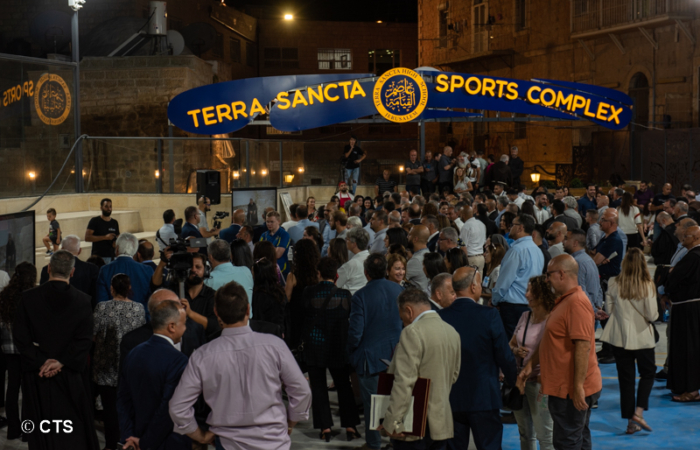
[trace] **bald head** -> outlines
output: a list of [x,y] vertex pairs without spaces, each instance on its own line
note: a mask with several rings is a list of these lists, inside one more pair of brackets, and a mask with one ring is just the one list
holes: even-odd
[[665,226],[666,226],[673,222],[673,217],[672,219],[671,215],[666,212],[661,212],[657,214],[657,220],[660,225]]
[[562,254],[551,259],[548,266],[548,272],[561,271],[577,279],[578,273],[578,265],[574,258],[567,254]]
[[476,271],[473,267],[466,266],[458,269],[453,273],[452,280],[453,288],[458,296],[462,297],[468,289],[473,282]]
[[246,212],[242,209],[238,209],[233,213],[232,222],[239,225],[243,225],[245,221],[246,216]]
[[599,209],[605,206],[608,206],[609,204],[609,199],[607,195],[600,195],[597,200],[597,208]]
[[430,235],[428,228],[424,225],[415,225],[411,230],[408,237],[410,242],[414,242],[414,249],[416,251],[425,247],[429,239]]
[[570,254],[563,254],[554,258],[549,262],[546,273],[549,281],[555,294],[560,296],[578,287],[578,264]]
[[684,238],[682,241],[683,245],[690,250],[694,247],[700,245],[700,226],[690,226],[685,232]]
[[159,289],[153,293],[150,297],[148,301],[148,306],[149,312],[153,311],[160,303],[166,300],[170,300],[178,302],[180,301],[176,293],[168,289]]
[[401,214],[399,211],[395,210],[389,213],[389,226],[390,228],[399,227],[401,226]]
[[551,225],[548,231],[547,236],[547,240],[556,244],[563,241],[565,238],[568,230],[565,224],[561,222],[555,221]]

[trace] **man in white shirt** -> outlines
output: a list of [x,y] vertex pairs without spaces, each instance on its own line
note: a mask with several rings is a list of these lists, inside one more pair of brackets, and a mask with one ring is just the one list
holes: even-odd
[[357,227],[349,230],[345,238],[348,249],[354,256],[346,263],[341,266],[338,270],[338,277],[336,285],[340,288],[349,290],[353,295],[367,284],[367,279],[364,272],[364,262],[370,254],[367,248],[369,241],[369,234],[364,229]]
[[549,244],[548,250],[552,258],[565,253],[563,242],[565,239],[568,231],[566,224],[559,222],[553,222],[547,232],[545,237]]
[[507,196],[510,201],[518,206],[518,208],[521,208],[525,200],[521,197],[519,195],[519,191],[515,188],[510,188],[507,193]]
[[210,231],[207,220],[206,213],[208,211],[210,211],[211,201],[208,197],[200,197],[198,201],[198,208],[200,212],[199,216],[199,220],[198,227],[200,232],[202,236],[207,239],[207,244],[211,243],[214,236],[218,236],[220,231],[218,228],[216,228]]
[[541,193],[536,196],[536,200],[535,209],[536,219],[539,224],[544,224],[551,216],[550,212],[547,209],[548,203],[548,199],[547,194]]
[[290,210],[290,219],[292,220],[289,220],[281,225],[281,227],[285,229],[288,233],[290,229],[298,224],[298,221],[296,217],[296,212],[297,208],[299,205],[295,203],[295,204],[290,205],[289,212]]
[[477,220],[474,216],[472,207],[468,205],[461,210],[461,217],[464,223],[460,232],[460,237],[464,245],[463,249],[467,256],[469,264],[477,266],[482,274],[485,262],[483,254],[483,250],[486,240],[486,227],[483,222]]
[[156,235],[156,241],[158,244],[160,251],[162,251],[170,245],[170,239],[178,240],[178,236],[174,230],[174,223],[176,219],[175,212],[171,209],[164,211],[163,216],[164,224],[158,231]]

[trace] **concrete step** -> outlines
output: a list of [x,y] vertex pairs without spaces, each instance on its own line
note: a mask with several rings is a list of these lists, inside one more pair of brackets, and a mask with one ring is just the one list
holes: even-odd
[[[40,277],[41,270],[50,262],[50,256],[46,254],[46,248],[42,246],[35,249],[35,259],[37,270],[37,276]],[[146,239],[154,245],[155,252],[154,259],[156,263],[160,260],[158,248],[156,241],[156,232],[136,232],[138,233],[133,233],[139,240]],[[87,261],[91,254],[92,244],[91,242],[86,242],[81,240],[81,252],[78,258],[83,261]]]
[[[56,220],[60,223],[62,235],[64,236],[72,234],[76,235],[83,239],[90,219],[99,215],[101,213],[94,211],[85,211],[61,213],[59,209]],[[144,231],[139,211],[128,211],[114,210],[111,217],[118,221],[120,232],[127,232],[136,233]],[[49,223],[45,213],[36,211],[36,224],[35,243],[36,247],[43,247],[43,239],[48,233]]]

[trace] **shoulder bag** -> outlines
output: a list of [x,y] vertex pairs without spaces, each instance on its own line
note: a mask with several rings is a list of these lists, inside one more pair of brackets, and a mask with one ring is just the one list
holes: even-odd
[[[302,340],[296,348],[291,351],[295,359],[304,373],[306,371],[304,353],[305,340],[303,337]],[[326,310],[330,301],[333,297],[339,288],[336,286],[334,286],[328,296],[326,297],[322,307],[316,310],[311,328],[312,330],[316,325],[321,311]]]
[[660,338],[659,334],[654,323],[652,322],[647,321],[646,317],[639,311],[635,305],[633,300],[628,300],[631,304],[637,313],[651,326],[655,341],[655,343],[658,343]]
[[[514,411],[522,410],[523,406],[524,400],[524,395],[520,393],[519,389],[515,386],[511,386],[504,380],[501,390],[501,394],[504,408]],[[531,310],[528,315],[524,332],[522,345],[524,346],[526,342],[527,331],[532,314]],[[522,362],[518,369],[518,373],[523,368]]]

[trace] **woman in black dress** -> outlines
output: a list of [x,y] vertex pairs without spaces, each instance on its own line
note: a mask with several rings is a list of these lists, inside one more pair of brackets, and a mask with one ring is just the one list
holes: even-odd
[[[350,372],[347,355],[348,320],[352,295],[348,290],[340,289],[335,286],[338,264],[333,258],[325,257],[317,264],[319,283],[305,288],[303,292],[303,322],[304,360],[307,366],[312,392],[312,403],[314,427],[320,430],[320,439],[330,442],[333,422],[326,383],[326,372],[329,370],[337,389],[341,422],[341,427],[345,428],[348,441],[361,437],[356,428],[360,421],[350,381]],[[307,271],[314,271],[308,266]]]
[[315,242],[307,239],[302,239],[294,245],[294,259],[292,269],[287,278],[285,290],[286,295],[289,300],[288,306],[291,323],[290,328],[286,334],[286,339],[288,344],[291,349],[295,349],[300,345],[303,328],[304,315],[303,302],[303,292],[306,287],[318,284],[318,276],[316,271],[311,268],[317,267],[320,258],[320,253]]
[[277,267],[276,263],[265,258],[261,258],[253,265],[252,272],[254,282],[253,297],[253,317],[257,320],[265,321],[279,325],[284,333],[285,329],[285,311],[287,300],[284,290],[278,282],[276,266]]

